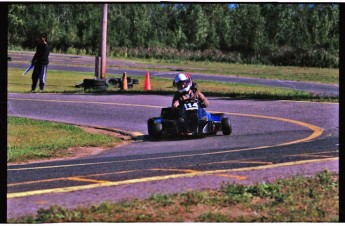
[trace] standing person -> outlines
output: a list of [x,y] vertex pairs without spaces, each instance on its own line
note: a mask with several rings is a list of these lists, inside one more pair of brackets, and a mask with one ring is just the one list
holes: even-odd
[[181,102],[182,104],[183,100],[190,99],[198,99],[200,102],[200,106],[202,107],[200,110],[200,118],[204,120],[209,120],[211,116],[208,112],[203,109],[203,108],[207,108],[209,106],[209,102],[205,96],[198,90],[197,89],[192,87],[193,83],[191,77],[186,73],[181,73],[176,76],[174,80],[173,85],[177,87],[177,91],[174,96],[172,102],[172,106],[173,108],[177,108],[181,107]]
[[39,81],[39,87],[41,92],[43,92],[46,81],[47,69],[49,62],[48,56],[49,56],[50,51],[50,47],[47,42],[47,35],[46,33],[42,33],[40,37],[41,37],[41,39],[38,45],[37,44],[36,52],[32,60],[32,65],[34,65],[34,69],[32,75],[32,85],[31,92],[35,92],[38,81]]

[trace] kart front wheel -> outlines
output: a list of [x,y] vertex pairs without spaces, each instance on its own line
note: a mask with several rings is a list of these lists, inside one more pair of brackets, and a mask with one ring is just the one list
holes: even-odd
[[221,122],[223,135],[230,135],[232,133],[232,129],[231,125],[230,120],[229,118],[222,118]]
[[149,119],[148,122],[148,130],[149,136],[155,138],[155,139],[159,139],[161,137],[162,133],[162,124],[158,122],[155,122],[154,119]]

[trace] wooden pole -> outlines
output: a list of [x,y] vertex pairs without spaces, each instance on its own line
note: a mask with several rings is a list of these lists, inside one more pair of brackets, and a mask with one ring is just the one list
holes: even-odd
[[107,20],[108,8],[108,4],[103,4],[102,13],[102,29],[101,54],[101,79],[105,79],[106,77],[106,57],[107,39]]
[[122,82],[122,88],[121,86],[122,90],[128,90],[127,76],[126,72],[123,73]]
[[101,73],[101,58],[100,56],[96,56],[95,59],[95,77],[98,79],[100,79],[101,75],[100,77]]

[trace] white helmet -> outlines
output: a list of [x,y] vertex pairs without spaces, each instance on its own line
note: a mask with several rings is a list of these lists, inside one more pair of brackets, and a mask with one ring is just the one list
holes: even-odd
[[190,76],[188,74],[180,73],[175,78],[175,79],[173,83],[177,88],[180,93],[187,92],[189,91],[192,85],[192,80]]

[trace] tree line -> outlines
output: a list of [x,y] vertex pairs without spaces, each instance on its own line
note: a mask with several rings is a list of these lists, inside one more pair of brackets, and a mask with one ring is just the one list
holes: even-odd
[[[239,63],[323,67],[338,67],[339,57],[339,4],[261,4],[245,4],[207,3],[203,4],[147,3],[108,3],[108,10],[107,54],[111,56],[155,58],[178,60],[202,60],[235,63]],[[99,51],[101,20],[101,4],[13,4],[9,5],[9,34],[9,47],[13,49],[17,48],[34,49],[36,36],[43,31],[48,34],[48,40],[52,46],[54,52],[71,53],[97,55]]]

